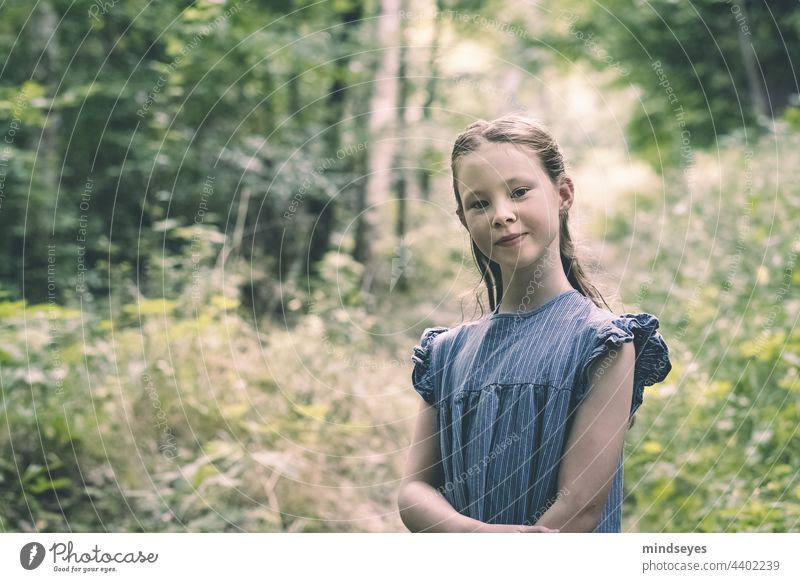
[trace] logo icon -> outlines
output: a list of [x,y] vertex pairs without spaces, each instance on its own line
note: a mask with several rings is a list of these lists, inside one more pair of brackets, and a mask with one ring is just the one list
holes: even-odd
[[23,546],[20,552],[20,562],[23,568],[27,570],[33,570],[40,566],[45,557],[45,549],[43,545],[37,542],[30,542]]

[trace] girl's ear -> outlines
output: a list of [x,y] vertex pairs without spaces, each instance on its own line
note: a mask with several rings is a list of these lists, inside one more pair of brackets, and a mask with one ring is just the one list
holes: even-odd
[[462,225],[468,230],[469,230],[465,221],[464,215],[463,213],[463,209],[459,207],[458,209],[457,207],[456,214],[457,214]]
[[558,189],[559,195],[559,208],[560,212],[565,212],[570,209],[574,201],[574,185],[570,177],[563,174],[559,181]]

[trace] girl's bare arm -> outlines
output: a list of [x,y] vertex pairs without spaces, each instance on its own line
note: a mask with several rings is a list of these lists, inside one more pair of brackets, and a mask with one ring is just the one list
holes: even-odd
[[436,410],[423,401],[420,408],[416,428],[398,496],[398,505],[402,521],[411,532],[463,533],[467,532],[484,533],[501,533],[508,532],[531,533],[550,533],[556,530],[539,525],[490,524],[465,516],[454,509],[437,488],[444,486],[436,422]]
[[456,511],[437,489],[443,485],[443,475],[436,428],[436,409],[422,401],[418,417],[416,427],[398,496],[398,505],[402,521],[411,532],[446,532],[451,533],[473,531],[479,531],[480,527],[487,524],[468,517]]
[[618,349],[609,351],[606,356],[593,364],[591,372],[592,386],[576,411],[576,416],[565,447],[565,453],[559,470],[558,491],[555,503],[543,514],[536,524],[558,529],[562,532],[592,532],[599,521],[605,501],[608,497],[616,467],[621,453],[628,422],[633,390],[633,376],[635,360],[635,349],[633,343],[625,343]]

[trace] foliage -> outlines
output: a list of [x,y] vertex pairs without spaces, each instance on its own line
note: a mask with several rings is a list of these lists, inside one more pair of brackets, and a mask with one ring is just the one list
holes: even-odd
[[730,134],[756,135],[774,119],[796,115],[797,80],[786,71],[794,70],[791,56],[800,50],[800,14],[793,3],[755,0],[695,0],[688,2],[657,0],[635,3],[633,10],[629,0],[609,0],[601,3],[569,0],[551,3],[553,25],[548,32],[530,42],[535,46],[556,48],[568,63],[578,59],[610,74],[613,86],[621,87],[636,86],[642,98],[626,131],[631,149],[660,169],[685,161],[685,139],[696,149],[714,146],[720,137]]
[[[798,159],[798,135],[784,134],[753,146],[730,142],[724,154],[699,156],[697,167],[692,168],[687,192],[685,171],[676,170],[667,177],[663,203],[639,206],[636,214],[622,214],[616,219],[628,224],[627,234],[618,242],[621,248],[650,249],[647,253],[635,253],[626,277],[624,299],[658,314],[675,366],[667,382],[650,390],[649,406],[643,406],[631,440],[625,480],[631,506],[629,524],[642,531],[796,531],[800,512],[797,434],[800,418],[800,336],[796,333],[800,306],[796,291],[800,278],[797,262],[800,245],[794,225],[800,217],[800,197],[794,168]],[[775,172],[778,159],[790,170]],[[634,228],[645,223],[652,228]]]
[[[391,383],[397,366],[371,365],[392,361],[385,349],[373,350],[373,362],[363,362],[363,348],[336,336],[318,316],[306,316],[292,332],[271,332],[268,341],[237,314],[238,300],[209,287],[200,293],[190,285],[177,299],[147,298],[121,306],[120,315],[103,321],[98,314],[51,305],[26,305],[24,301],[0,302],[5,326],[2,333],[3,420],[0,429],[0,450],[5,451],[0,469],[0,524],[4,531],[352,531],[397,529],[395,522],[377,517],[392,501],[391,475],[398,473],[400,458],[364,455],[363,443],[383,446],[400,438],[401,428],[391,422],[397,410],[383,408],[367,389],[376,375]],[[370,493],[360,485],[365,475],[388,484]],[[370,370],[371,380],[353,381],[352,370]],[[314,386],[309,377],[325,378],[325,385]],[[350,386],[347,392],[332,391],[327,386]],[[202,270],[201,280],[211,279],[211,269]]]
[[[626,300],[658,315],[676,366],[667,383],[649,390],[628,444],[625,513],[628,529],[666,531],[781,531],[797,529],[800,340],[797,335],[798,180],[800,115],[788,55],[797,53],[800,16],[788,2],[740,2],[764,86],[753,84],[742,49],[742,22],[724,0],[624,2],[544,2],[536,13],[510,2],[466,0],[435,3],[444,13],[432,16],[423,2],[410,2],[403,79],[407,108],[388,108],[404,118],[407,135],[373,135],[369,113],[377,65],[387,47],[375,34],[380,1],[293,2],[269,0],[122,2],[47,0],[0,6],[0,135],[0,389],[0,531],[399,531],[395,495],[418,402],[410,387],[410,350],[425,327],[458,323],[473,316],[462,300],[481,288],[465,234],[455,218],[448,164],[450,140],[468,121],[529,103],[553,116],[572,144],[592,144],[571,154],[587,164],[613,148],[647,159],[663,178],[663,189],[623,197],[602,230],[613,264],[628,266],[620,290]],[[404,139],[392,169],[394,182],[386,210],[396,230],[377,233],[371,270],[354,257],[373,145]],[[638,105],[623,113],[632,120],[618,147],[598,112],[596,126],[562,110],[582,98],[554,83],[577,73],[604,86],[603,101],[633,88]],[[404,283],[363,291],[363,277]],[[759,113],[758,88],[768,95],[772,110]]]

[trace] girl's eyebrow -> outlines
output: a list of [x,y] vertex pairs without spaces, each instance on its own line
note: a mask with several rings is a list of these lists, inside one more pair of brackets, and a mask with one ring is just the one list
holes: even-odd
[[515,176],[505,181],[508,184],[512,183],[525,182],[529,182],[534,184],[536,183],[536,179],[530,176],[526,176]]
[[[537,180],[532,177],[526,176],[516,176],[504,181],[507,185],[514,183],[526,182],[531,184],[535,186],[537,184]],[[472,196],[483,196],[484,192],[479,189],[477,190],[467,190],[465,193],[465,200]]]

